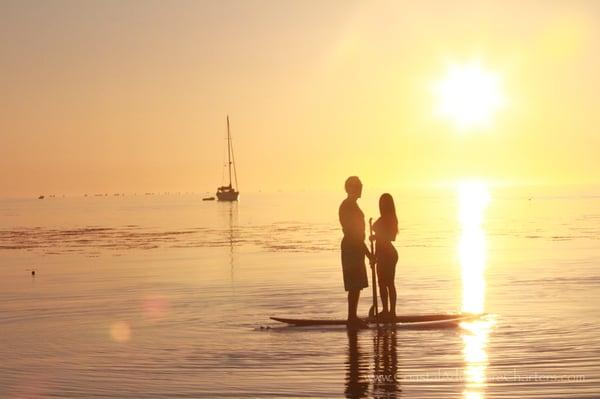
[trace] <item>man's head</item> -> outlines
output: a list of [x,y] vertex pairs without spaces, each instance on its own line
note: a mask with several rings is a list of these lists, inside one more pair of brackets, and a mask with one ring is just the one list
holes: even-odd
[[362,193],[362,184],[360,180],[357,176],[352,176],[348,178],[347,177],[345,184],[345,190],[348,195],[348,197],[355,198],[360,198]]

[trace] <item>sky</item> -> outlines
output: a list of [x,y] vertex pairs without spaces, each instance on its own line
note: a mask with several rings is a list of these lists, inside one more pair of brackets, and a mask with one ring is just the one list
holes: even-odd
[[[222,183],[226,138],[226,114],[230,116],[240,191],[315,190],[341,190],[346,176],[359,175],[367,186],[387,187],[433,185],[471,177],[501,184],[600,184],[600,111],[600,2],[590,1],[254,1],[60,1],[0,0],[0,196],[162,191],[211,192]],[[451,65],[467,63],[474,59],[500,79],[506,101],[486,125],[466,132],[438,114],[432,87],[446,74]]]

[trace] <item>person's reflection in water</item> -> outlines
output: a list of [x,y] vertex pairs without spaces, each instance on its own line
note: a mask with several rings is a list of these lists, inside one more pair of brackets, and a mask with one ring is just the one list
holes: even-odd
[[354,330],[348,330],[348,354],[345,396],[349,398],[361,398],[368,397],[369,381],[373,382],[371,394],[373,398],[397,398],[401,391],[398,371],[397,342],[396,332],[394,328],[382,328],[376,330],[373,340],[373,367],[371,373],[367,358],[360,349],[358,341],[358,332]]
[[373,398],[397,398],[401,391],[398,371],[397,344],[396,330],[393,328],[382,328],[377,330],[377,334],[374,340],[374,362],[373,385]]
[[345,396],[348,398],[362,398],[366,397],[369,384],[367,379],[368,367],[367,361],[363,353],[360,352],[358,341],[358,332],[352,328],[347,331],[348,337],[348,360],[346,364],[347,368],[346,377],[346,381]]

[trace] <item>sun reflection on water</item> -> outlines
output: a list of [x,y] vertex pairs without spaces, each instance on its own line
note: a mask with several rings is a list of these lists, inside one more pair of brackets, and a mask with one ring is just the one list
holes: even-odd
[[459,256],[461,265],[463,286],[463,299],[462,308],[463,312],[480,313],[484,310],[485,282],[484,273],[486,258],[486,239],[483,224],[485,211],[490,199],[489,191],[485,183],[476,181],[460,182],[458,187],[459,203],[459,218],[461,229],[461,234],[459,244]]
[[[484,182],[476,181],[458,183],[459,217],[461,232],[458,247],[462,276],[463,294],[462,307],[463,312],[478,313],[484,312],[485,304],[485,289],[486,237],[484,227],[485,211],[490,201],[489,189]],[[465,363],[464,377],[465,383],[464,397],[470,399],[483,399],[486,378],[487,356],[486,347],[490,322],[484,319],[460,324],[464,331],[462,337],[464,345],[463,352]]]

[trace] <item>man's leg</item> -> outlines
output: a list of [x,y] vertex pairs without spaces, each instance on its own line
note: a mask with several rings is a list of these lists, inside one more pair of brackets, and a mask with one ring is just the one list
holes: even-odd
[[360,290],[349,290],[348,293],[348,321],[353,321],[357,319],[358,319],[357,313],[357,309],[360,295]]

